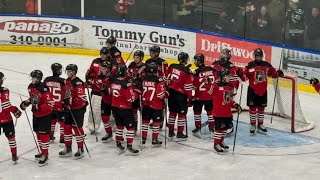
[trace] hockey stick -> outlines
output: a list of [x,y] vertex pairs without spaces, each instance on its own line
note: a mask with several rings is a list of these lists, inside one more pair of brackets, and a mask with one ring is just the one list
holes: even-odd
[[[240,111],[238,111],[237,116],[236,122],[236,126],[234,138],[233,146],[233,150],[232,154],[234,155],[236,141],[237,135],[238,125],[239,119]],[[242,95],[243,88],[243,84],[241,82],[241,89],[240,94],[239,105],[241,105]]]
[[[32,133],[33,137],[35,143],[39,154],[40,154],[40,149],[34,134],[30,121],[28,116],[26,110],[23,110],[25,113],[29,126]],[[21,102],[23,102],[19,89],[18,92]]]
[[136,46],[134,46],[134,47],[129,55],[126,60],[125,63],[126,64],[130,58],[133,52],[136,48]]
[[16,127],[17,123],[17,119],[19,118],[16,118],[15,121],[15,123],[14,127]]
[[83,136],[85,136],[80,133],[79,127],[74,117],[74,115],[71,110],[70,107],[69,105],[68,109],[70,113],[74,123],[75,123],[78,133],[79,133],[82,140],[84,144],[86,150],[89,156],[90,159],[91,157],[91,156],[88,149]]
[[[278,89],[279,85],[278,86],[279,80],[280,77],[278,77],[276,81],[275,94],[273,101],[273,103],[271,117],[270,123],[272,124],[274,115],[275,103]],[[281,67],[281,66],[283,58],[283,50],[282,48],[281,54],[279,66],[278,71]]]
[[165,99],[165,112],[164,117],[165,125],[163,125],[165,128],[165,148],[166,150],[167,138],[167,106],[168,102],[167,104],[167,99]]
[[94,131],[93,131],[96,138],[96,142],[98,142],[98,138],[96,132],[96,127],[94,117],[93,110],[91,102],[92,102],[91,99],[92,101],[91,97],[88,86],[87,89],[86,87],[89,99],[89,104],[91,112],[93,123],[93,125]]
[[142,119],[143,121],[142,116],[142,94],[140,94],[140,108],[139,112],[140,116],[140,137],[141,135],[140,140],[140,149],[142,152],[142,139],[143,141],[142,136]]

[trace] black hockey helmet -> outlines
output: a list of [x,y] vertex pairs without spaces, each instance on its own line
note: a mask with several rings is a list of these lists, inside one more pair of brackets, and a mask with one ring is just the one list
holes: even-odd
[[43,73],[39,70],[33,70],[30,74],[30,75],[32,78],[36,78],[37,80],[41,81],[43,77]]
[[194,57],[194,59],[197,63],[204,64],[204,62],[205,58],[203,54],[199,53],[200,54],[196,54]]
[[107,40],[107,43],[111,44],[115,44],[117,40],[116,39],[114,36],[110,36]]
[[109,69],[109,70],[112,69],[112,65],[111,62],[107,61],[103,61],[101,65],[101,67],[103,67]]
[[138,56],[143,59],[144,57],[144,52],[140,50],[136,50],[138,51],[135,51],[134,56]]
[[70,64],[66,66],[66,71],[75,71],[73,72],[77,73],[78,69],[77,65],[75,64]]
[[106,55],[109,53],[110,53],[110,48],[106,47],[102,47],[100,51],[100,55],[103,55],[101,54]]
[[153,63],[148,63],[146,66],[146,71],[150,73],[156,73],[158,70],[158,65],[156,63],[152,62]]
[[181,52],[178,54],[178,58],[179,62],[188,63],[189,55],[188,54],[184,52]]
[[53,63],[51,66],[52,73],[55,74],[61,75],[62,73],[62,65],[59,63]]
[[117,75],[123,77],[121,76],[125,76],[127,72],[127,67],[125,65],[121,64],[119,64],[118,67],[117,71]]
[[231,52],[229,49],[225,48],[226,49],[222,49],[220,56],[220,58],[224,58],[224,59],[229,61],[231,58],[232,57]]
[[156,52],[160,53],[160,47],[158,46],[151,46],[149,49],[150,52]]
[[260,48],[256,48],[258,49],[255,49],[254,53],[255,57],[258,56],[263,57],[264,55],[263,50]]
[[224,77],[231,74],[230,70],[225,68],[221,69],[219,72],[218,70],[218,75],[221,80],[223,80]]
[[0,73],[0,79],[3,79],[4,77],[4,75],[1,71]]

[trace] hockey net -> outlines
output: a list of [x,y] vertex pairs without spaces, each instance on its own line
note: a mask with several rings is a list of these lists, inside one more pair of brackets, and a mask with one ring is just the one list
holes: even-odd
[[[276,89],[277,79],[271,79],[273,78],[268,79],[268,90],[267,88],[268,96],[268,105],[265,109],[265,114],[273,115],[276,116],[282,117],[283,120],[291,124],[291,132],[293,133],[307,131],[313,129],[315,126],[313,122],[306,119],[301,108],[298,91],[297,84],[297,74],[293,72],[289,71],[284,71],[285,77],[279,78],[278,83],[279,85],[277,89],[277,93],[275,93]],[[247,90],[249,84],[247,80],[246,82],[242,82],[243,86],[241,106],[244,110],[249,110],[249,108],[246,104],[247,98]],[[240,98],[240,91],[241,87],[240,86],[234,101],[239,102]],[[273,102],[274,104],[274,112],[273,109]],[[276,98],[274,103],[274,96]],[[272,120],[275,121],[275,118]]]

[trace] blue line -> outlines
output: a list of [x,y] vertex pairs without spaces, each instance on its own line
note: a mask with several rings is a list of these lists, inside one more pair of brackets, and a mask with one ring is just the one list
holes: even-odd
[[142,25],[147,26],[164,28],[178,30],[202,34],[215,36],[225,38],[242,41],[260,44],[277,47],[281,48],[285,48],[291,50],[295,50],[304,52],[309,53],[316,54],[320,55],[320,51],[304,49],[290,46],[286,45],[272,44],[274,43],[265,42],[257,40],[248,39],[244,39],[244,38],[226,35],[213,32],[206,31],[187,28],[172,26],[153,24],[142,22],[129,21],[119,20],[106,19],[98,18],[84,18],[73,16],[66,16],[46,15],[36,15],[16,14],[0,14],[0,16],[5,16],[26,17],[39,17],[52,18],[69,19],[86,20],[93,21],[91,20],[97,21],[112,22],[128,24]]

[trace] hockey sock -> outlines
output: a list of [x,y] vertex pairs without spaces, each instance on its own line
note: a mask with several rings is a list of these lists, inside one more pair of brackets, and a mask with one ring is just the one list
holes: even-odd
[[263,125],[264,119],[264,107],[258,107],[258,111],[257,115],[258,117],[257,116],[258,121],[258,125]]
[[55,126],[57,122],[57,119],[55,119],[51,121],[51,127],[50,136],[53,136],[55,131]]
[[76,128],[78,127],[73,127],[73,131],[75,132],[75,136],[78,147],[79,148],[83,148],[83,138],[84,132],[82,127]]
[[15,135],[11,135],[13,136],[8,136],[7,138],[9,142],[9,144],[11,151],[12,154],[17,154],[17,149],[16,144]]
[[223,130],[221,140],[222,141],[220,142],[221,144],[224,140],[226,136],[227,132],[227,130]]
[[108,134],[112,134],[112,130],[110,122],[110,116],[108,115],[102,115],[102,120],[104,124],[105,132]]
[[250,124],[255,126],[256,125],[257,115],[257,108],[255,107],[250,107],[249,111],[250,119]]
[[173,132],[174,128],[175,122],[177,114],[178,113],[172,112],[170,112],[169,115],[168,126],[169,130],[172,130]]
[[37,137],[37,141],[41,151],[42,151],[41,140],[39,132],[36,132]]
[[152,139],[158,139],[158,137],[160,126],[160,122],[153,122],[153,128]]
[[127,145],[132,145],[134,136],[134,128],[131,128],[127,129],[126,140],[127,138]]
[[[145,138],[146,140],[148,132],[148,128],[149,126],[148,125],[150,121],[151,120],[142,120],[142,138]],[[154,127],[154,122],[153,125]]]
[[215,123],[213,116],[211,111],[207,111],[208,120],[208,124],[211,129],[214,129]]
[[201,126],[201,112],[194,112],[194,116],[195,126],[196,128],[200,128]]
[[64,128],[64,136],[65,146],[67,147],[71,147],[72,143],[73,134],[72,133],[72,126],[70,125],[66,125],[65,123]]
[[178,125],[178,132],[183,132],[185,127],[186,119],[186,114],[178,114],[177,127]]
[[214,133],[214,144],[220,144],[222,141],[223,134],[223,130],[215,130]]
[[59,122],[60,126],[60,139],[64,139],[64,122],[60,121],[62,122]]
[[115,136],[116,141],[121,142],[123,137],[123,132],[124,126],[116,126],[116,138]]
[[41,140],[41,142],[40,146],[42,150],[41,149],[41,154],[44,155],[48,155],[48,151],[50,142],[50,136],[49,134],[39,133],[39,136]]

